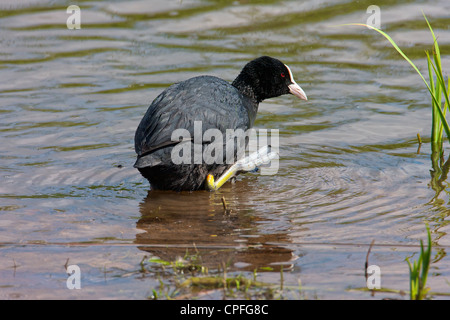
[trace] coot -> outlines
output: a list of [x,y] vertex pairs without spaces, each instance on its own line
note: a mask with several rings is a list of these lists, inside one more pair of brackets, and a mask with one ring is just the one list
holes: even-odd
[[[182,191],[187,190],[191,191],[208,188],[214,181],[228,170],[232,164],[226,161],[216,161],[212,163],[201,159],[201,153],[214,143],[226,144],[226,140],[204,139],[204,133],[211,129],[226,135],[227,129],[241,129],[245,131],[253,126],[260,101],[290,93],[301,99],[307,100],[307,96],[294,79],[290,68],[277,59],[265,55],[247,63],[235,80],[231,83],[213,76],[198,76],[172,85],[162,92],[152,103],[143,117],[135,133],[135,150],[137,154],[137,160],[134,166],[149,182],[153,189]],[[189,161],[174,160],[174,155],[179,156],[184,154]],[[225,157],[225,151],[216,155]],[[199,134],[202,139],[198,140],[195,134]],[[200,154],[200,161],[195,157]]]

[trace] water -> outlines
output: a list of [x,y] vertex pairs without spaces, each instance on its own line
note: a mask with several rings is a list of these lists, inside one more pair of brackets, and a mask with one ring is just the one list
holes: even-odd
[[[67,30],[66,1],[6,1],[0,4],[0,274],[0,298],[5,299],[97,298],[145,299],[160,287],[160,279],[174,287],[173,274],[161,273],[160,266],[147,262],[151,257],[171,261],[195,251],[212,273],[226,261],[228,271],[251,276],[256,269],[260,281],[279,283],[281,265],[285,287],[302,285],[303,291],[285,295],[289,298],[356,299],[405,298],[399,295],[348,289],[365,288],[364,265],[370,242],[375,241],[368,262],[380,266],[382,287],[409,291],[407,257],[418,258],[419,241],[426,238],[425,222],[430,225],[434,247],[428,285],[435,292],[449,292],[450,266],[446,250],[450,247],[448,187],[444,177],[439,195],[433,188],[431,150],[429,142],[431,118],[430,99],[422,80],[380,35],[363,27],[337,25],[353,22],[366,23],[370,1],[260,1],[249,3],[245,1],[77,1],[81,9],[81,30]],[[260,55],[273,55],[289,65],[308,97],[307,103],[289,95],[262,102],[255,127],[280,130],[280,170],[275,176],[252,174],[240,177],[235,185],[226,184],[217,192],[178,193],[149,191],[148,184],[132,166],[135,160],[133,140],[135,129],[151,101],[169,84],[201,74],[215,75],[231,82],[246,62]],[[449,2],[380,1],[382,29],[389,33],[422,70],[426,70],[425,50],[432,48],[431,38],[422,15],[422,9],[434,27],[441,48],[444,71],[450,68]],[[68,290],[65,266],[75,264],[80,267],[82,290]],[[202,298],[220,298],[222,293],[214,290]],[[231,213],[224,213],[221,198],[225,198]],[[417,132],[425,143],[418,149]],[[197,296],[188,290],[183,297]]]

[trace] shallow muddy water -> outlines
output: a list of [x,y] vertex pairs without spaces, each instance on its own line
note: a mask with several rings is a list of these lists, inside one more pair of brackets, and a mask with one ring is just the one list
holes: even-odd
[[[0,2],[0,299],[147,299],[155,291],[176,287],[176,274],[153,260],[174,261],[188,253],[196,253],[212,275],[226,264],[228,274],[241,274],[268,283],[279,283],[282,269],[284,287],[303,287],[285,293],[284,298],[354,299],[409,298],[397,294],[381,292],[373,294],[357,289],[366,287],[364,266],[369,245],[374,241],[368,263],[380,266],[382,288],[409,291],[408,258],[417,259],[420,239],[426,240],[425,222],[429,224],[434,245],[428,285],[433,292],[450,293],[450,260],[446,252],[450,247],[449,193],[445,173],[440,181],[439,168],[433,167],[430,143],[431,120],[430,99],[422,80],[381,35],[362,27],[338,26],[345,23],[366,23],[368,5],[379,5],[382,30],[386,31],[426,74],[426,50],[430,50],[433,42],[422,15],[423,9],[438,36],[444,72],[450,70],[450,4],[443,0],[428,4],[421,1],[355,1],[230,1],[198,0],[76,1],[81,10],[81,29],[67,29],[67,1],[8,1]],[[154,192],[134,167],[134,131],[152,100],[168,85],[201,74],[215,75],[231,82],[246,62],[260,55],[271,55],[287,63],[310,100],[306,102],[289,95],[261,102],[255,127],[280,131],[280,161],[278,174],[267,176],[252,173],[240,176],[235,184],[226,183],[218,192]],[[67,265],[78,265],[81,273],[81,289],[67,289]],[[222,290],[209,290],[199,298],[222,298]],[[186,289],[175,298],[199,297],[197,291]],[[222,196],[232,212],[223,212]],[[420,134],[424,142],[419,149],[416,134]],[[446,298],[435,293],[434,299]],[[447,146],[444,161],[450,154]]]

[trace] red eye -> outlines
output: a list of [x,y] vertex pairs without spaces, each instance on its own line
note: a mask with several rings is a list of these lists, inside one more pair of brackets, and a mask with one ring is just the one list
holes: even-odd
[[286,74],[282,73],[279,75],[283,78],[286,76],[284,75]]

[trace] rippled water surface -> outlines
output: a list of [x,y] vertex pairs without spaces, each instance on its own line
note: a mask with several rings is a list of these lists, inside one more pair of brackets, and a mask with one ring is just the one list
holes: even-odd
[[[177,285],[149,260],[173,261],[191,251],[202,257],[202,264],[213,270],[226,263],[228,272],[252,275],[257,270],[258,280],[278,284],[282,265],[284,285],[304,288],[287,298],[354,299],[409,298],[394,294],[365,292],[364,266],[369,245],[375,240],[368,262],[381,267],[381,287],[409,291],[408,258],[417,259],[420,239],[426,238],[425,222],[430,225],[434,247],[428,285],[434,292],[450,292],[450,262],[446,252],[450,247],[448,191],[445,168],[440,180],[440,168],[433,165],[429,141],[431,125],[430,99],[422,80],[380,35],[363,27],[338,26],[350,22],[366,23],[368,5],[379,5],[382,29],[390,34],[424,72],[426,68],[425,50],[431,49],[432,41],[421,11],[427,15],[439,39],[444,72],[450,70],[450,2],[393,1],[228,1],[198,0],[76,1],[81,10],[81,29],[67,29],[67,1],[4,1],[0,2],[0,299],[51,299],[94,298],[146,299],[166,281],[166,286]],[[252,173],[239,177],[236,184],[226,184],[217,192],[172,193],[152,191],[134,167],[134,131],[151,101],[168,85],[201,74],[215,75],[231,82],[246,62],[260,55],[273,55],[289,65],[310,101],[285,96],[261,102],[255,127],[280,130],[280,167],[277,175],[265,176]],[[66,288],[66,265],[80,266],[82,289],[73,291]],[[202,298],[220,298],[222,294],[212,290]],[[224,213],[221,197],[225,198],[231,213]],[[424,142],[419,149],[416,134],[420,134]],[[182,298],[196,295],[184,292]]]

